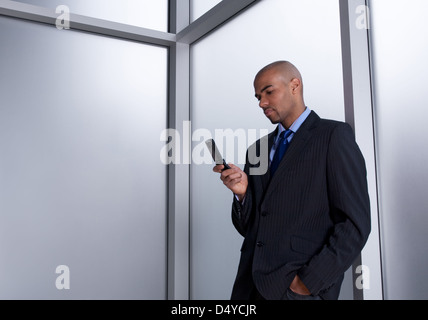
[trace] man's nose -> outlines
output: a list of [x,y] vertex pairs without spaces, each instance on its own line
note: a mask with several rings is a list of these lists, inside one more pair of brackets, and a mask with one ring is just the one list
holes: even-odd
[[268,106],[269,104],[267,99],[263,98],[261,98],[259,102],[259,106],[262,108],[264,108]]

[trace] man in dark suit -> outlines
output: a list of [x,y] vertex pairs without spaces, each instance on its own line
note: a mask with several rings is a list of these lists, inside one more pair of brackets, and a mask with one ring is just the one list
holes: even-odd
[[[232,209],[232,221],[239,233],[245,238],[242,246],[240,263],[232,294],[232,299],[308,300],[338,299],[345,271],[351,266],[362,250],[370,233],[370,203],[368,194],[365,163],[350,126],[344,123],[320,118],[317,114],[306,107],[304,102],[302,77],[294,65],[286,61],[277,61],[263,68],[255,78],[254,85],[256,96],[265,115],[273,123],[278,125],[276,130],[250,147],[247,152],[247,162],[243,171],[231,163],[231,169],[223,171],[224,165],[214,167],[215,172],[221,173],[221,180],[234,194]],[[269,157],[269,170],[261,175],[251,174],[251,169],[255,167],[253,158],[259,153],[264,143],[268,143]]]

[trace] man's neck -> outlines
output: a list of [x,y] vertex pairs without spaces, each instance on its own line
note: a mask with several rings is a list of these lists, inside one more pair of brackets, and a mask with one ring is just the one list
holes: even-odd
[[296,108],[296,111],[291,114],[281,123],[283,127],[287,130],[291,127],[296,120],[303,114],[306,109],[306,105],[302,107]]

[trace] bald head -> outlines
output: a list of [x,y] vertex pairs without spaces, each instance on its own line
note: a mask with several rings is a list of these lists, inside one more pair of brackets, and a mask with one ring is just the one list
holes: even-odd
[[287,61],[278,61],[268,65],[259,71],[254,80],[255,97],[259,100],[259,105],[263,110],[265,114],[274,124],[281,123],[285,128],[289,128],[294,122],[306,109],[303,96],[303,84],[301,75],[297,68],[291,63]]
[[300,80],[300,82],[303,82],[302,77],[298,69],[291,63],[287,61],[276,61],[266,66],[258,72],[258,73],[255,78],[255,81],[262,75],[268,72],[274,71],[273,72],[277,73],[284,79],[285,83],[289,83],[291,80],[296,79]]

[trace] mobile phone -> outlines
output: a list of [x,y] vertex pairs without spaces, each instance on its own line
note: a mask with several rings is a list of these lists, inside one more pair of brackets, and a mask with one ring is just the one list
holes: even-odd
[[210,139],[205,142],[216,165],[224,165],[225,169],[224,167],[223,171],[226,170],[231,169],[231,168],[226,162],[219,151],[214,140],[215,139]]

